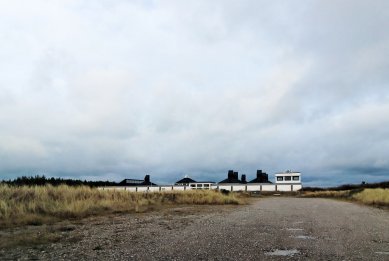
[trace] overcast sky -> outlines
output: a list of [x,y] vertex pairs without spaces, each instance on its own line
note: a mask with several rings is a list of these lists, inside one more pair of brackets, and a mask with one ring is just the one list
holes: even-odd
[[325,186],[344,183],[375,182],[389,180],[389,1],[384,0],[263,1],[254,0],[208,1],[50,0],[0,0],[0,180],[19,176],[42,174],[58,177],[119,181],[124,178],[141,178],[148,173],[156,183],[170,183],[187,174],[193,178],[221,181],[231,168],[253,179],[257,168],[271,174],[288,169],[302,171],[304,184]]

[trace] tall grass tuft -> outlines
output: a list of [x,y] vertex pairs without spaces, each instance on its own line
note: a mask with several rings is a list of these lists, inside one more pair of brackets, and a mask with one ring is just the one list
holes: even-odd
[[19,187],[13,187],[6,185],[0,185],[0,226],[3,227],[13,225],[36,224],[40,224],[57,220],[83,218],[88,216],[120,212],[133,212],[144,211],[149,208],[162,205],[183,204],[242,204],[244,200],[233,194],[225,195],[216,191],[205,190],[193,191],[179,191],[144,193],[137,193],[125,191],[113,190],[101,190],[84,186],[74,187],[63,185],[56,187],[49,185],[45,186]]

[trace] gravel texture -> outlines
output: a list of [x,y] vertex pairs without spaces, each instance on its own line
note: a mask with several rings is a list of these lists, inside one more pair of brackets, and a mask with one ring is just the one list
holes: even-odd
[[148,213],[119,215],[87,219],[77,223],[61,223],[50,226],[32,227],[1,231],[0,236],[4,239],[25,233],[26,235],[50,233],[56,235],[55,242],[34,245],[7,247],[0,250],[0,260],[25,260],[29,259],[46,260],[389,260],[389,211],[346,202],[326,199],[294,198],[279,197],[271,198],[253,199],[251,205],[239,206],[193,206],[173,207]]

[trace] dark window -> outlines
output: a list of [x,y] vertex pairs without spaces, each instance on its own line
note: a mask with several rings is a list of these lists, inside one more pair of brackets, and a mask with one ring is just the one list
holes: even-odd
[[283,181],[283,177],[277,177],[277,181]]
[[285,176],[285,181],[290,181],[291,180],[291,176]]
[[209,184],[204,184],[204,187],[209,187]]
[[202,187],[204,185],[200,184],[197,184],[197,187]]
[[195,187],[195,184],[192,184],[189,186],[194,187]]
[[299,176],[293,176],[293,180],[296,181],[300,180],[299,179]]

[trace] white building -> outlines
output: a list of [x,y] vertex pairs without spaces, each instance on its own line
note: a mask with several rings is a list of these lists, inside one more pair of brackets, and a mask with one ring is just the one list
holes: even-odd
[[277,187],[276,190],[279,191],[294,191],[302,189],[301,177],[301,173],[288,170],[287,171],[280,173],[276,173],[275,176],[275,183]]
[[[182,179],[178,181],[173,185],[165,185],[159,186],[153,183],[147,184],[143,183],[140,185],[131,186],[126,183],[124,185],[113,187],[105,187],[100,189],[121,189],[136,192],[150,192],[176,190],[208,189],[235,191],[258,192],[290,192],[302,190],[301,173],[299,172],[288,171],[275,174],[275,183],[268,182],[267,174],[257,171],[257,178],[249,182],[246,182],[246,178],[244,174],[242,177],[243,182],[238,179],[238,172],[229,171],[228,178],[218,183],[206,181],[198,182],[186,176]],[[149,181],[149,176],[146,180]]]
[[190,188],[195,189],[211,189],[212,187],[215,183],[213,182],[194,182],[189,184]]
[[277,173],[275,175],[275,183],[278,184],[293,183],[293,184],[297,183],[301,183],[301,173],[299,172],[293,172],[289,170],[285,171],[287,172]]
[[185,175],[185,177],[174,184],[176,186],[187,186],[191,189],[211,189],[212,185],[216,184],[214,183],[216,182],[206,181],[201,181],[199,182],[192,179],[187,175]]

